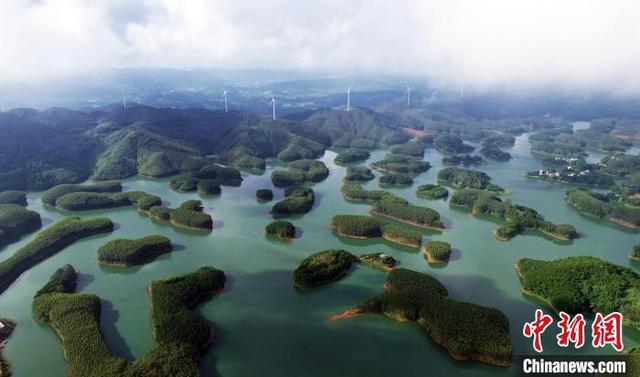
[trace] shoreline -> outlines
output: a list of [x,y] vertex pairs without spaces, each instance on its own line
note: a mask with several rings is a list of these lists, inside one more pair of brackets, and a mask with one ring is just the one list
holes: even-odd
[[373,208],[368,212],[372,215],[387,218],[409,225],[420,228],[434,230],[442,232],[446,231],[448,229],[445,227],[440,227],[414,222],[415,221],[405,220],[400,218],[385,214],[383,214],[376,210],[376,208]]

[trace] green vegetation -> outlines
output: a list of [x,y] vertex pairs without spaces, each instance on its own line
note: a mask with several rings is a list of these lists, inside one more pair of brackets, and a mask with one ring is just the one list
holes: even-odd
[[288,166],[288,170],[277,170],[273,171],[271,176],[274,186],[279,187],[283,187],[302,184],[306,182],[320,182],[328,177],[329,171],[325,164],[321,161],[311,160],[297,160],[289,163]]
[[374,203],[381,201],[409,204],[406,200],[394,194],[384,190],[365,190],[361,185],[350,183],[342,186],[341,191],[342,194],[345,199],[351,201]]
[[635,260],[640,260],[640,244],[637,244],[633,246],[632,251],[628,256],[630,259]]
[[74,292],[77,285],[77,272],[73,266],[69,264],[67,264],[62,267],[57,269],[46,284],[35,294],[34,299],[42,295],[59,292]]
[[149,216],[160,221],[168,221],[175,226],[199,230],[211,230],[213,227],[213,222],[211,216],[203,212],[202,202],[198,200],[187,200],[181,204],[178,208],[172,209],[160,206],[154,206],[149,209]]
[[368,313],[381,313],[391,318],[401,321],[417,321],[431,338],[446,349],[453,358],[460,360],[475,360],[496,365],[511,365],[512,350],[508,318],[497,309],[454,300],[448,297],[447,289],[436,279],[428,275],[401,268],[390,270],[385,284],[386,292],[380,296],[366,301],[348,312],[357,314]]
[[262,201],[264,202],[273,200],[274,195],[272,190],[270,189],[258,189],[256,192],[256,198],[258,201]]
[[426,171],[431,167],[429,163],[416,158],[403,155],[387,154],[383,160],[372,162],[371,167],[379,171],[390,173],[395,173],[418,174]]
[[414,248],[419,248],[421,244],[422,234],[418,232],[394,225],[386,221],[369,216],[351,215],[337,215],[332,218],[331,226],[339,236],[361,239],[381,237],[388,241]]
[[98,249],[98,262],[101,264],[124,267],[146,263],[159,255],[170,252],[173,248],[169,238],[161,235],[151,235],[136,239],[118,239],[110,241]]
[[141,211],[147,211],[151,206],[160,205],[161,201],[160,197],[140,191],[129,191],[120,193],[112,194],[89,192],[73,192],[60,196],[55,202],[56,208],[69,211],[75,211],[92,210],[110,208],[134,205]]
[[416,195],[421,198],[434,200],[439,199],[447,198],[449,194],[447,189],[440,185],[426,184],[418,187],[416,191]]
[[311,159],[319,157],[323,154],[325,148],[323,145],[304,138],[293,138],[289,143],[277,156],[278,159],[286,162],[304,159]]
[[386,217],[415,226],[425,228],[432,228],[440,230],[444,229],[439,213],[431,208],[396,202],[392,201],[380,200],[371,212],[373,215]]
[[42,197],[42,203],[52,206],[56,206],[56,201],[61,197],[68,194],[77,192],[106,193],[122,192],[122,184],[118,181],[110,181],[108,182],[102,182],[88,185],[72,184],[63,184],[55,186],[45,191]]
[[113,229],[113,224],[108,218],[99,218],[83,220],[78,217],[66,217],[42,231],[32,241],[16,251],[13,255],[0,262],[0,293],[7,289],[9,285],[19,277],[24,272],[43,260],[56,253],[80,239],[102,233],[111,232]]
[[191,174],[196,180],[205,181],[216,182],[220,185],[229,186],[240,186],[243,179],[239,170],[232,167],[227,167],[216,164],[207,164]]
[[21,237],[38,229],[41,227],[41,218],[39,213],[27,209],[21,205],[15,204],[0,204],[0,248],[10,243],[17,241]]
[[507,161],[511,159],[511,155],[507,152],[505,152],[498,147],[496,146],[484,146],[480,151],[484,156],[495,160],[502,161]]
[[567,224],[555,224],[544,220],[544,218],[533,209],[523,206],[515,204],[508,200],[503,202],[496,194],[483,190],[463,189],[455,192],[450,199],[450,206],[465,208],[475,215],[484,214],[506,220],[504,223],[494,230],[494,236],[500,240],[508,240],[528,230],[537,230],[559,240],[569,240],[580,237],[574,226]]
[[365,182],[374,179],[375,177],[369,168],[362,166],[357,166],[355,167],[347,167],[347,173],[343,181],[346,183],[354,183]]
[[178,277],[152,282],[149,288],[151,296],[151,318],[155,347],[140,359],[130,362],[113,355],[104,341],[100,327],[101,302],[99,297],[93,294],[78,294],[66,288],[37,296],[32,303],[32,314],[35,320],[50,325],[61,339],[65,357],[69,363],[68,375],[88,377],[117,376],[128,377],[141,376],[176,377],[201,376],[197,362],[198,358],[212,342],[215,337],[213,331],[206,320],[194,312],[195,307],[212,295],[223,290],[225,279],[224,273],[212,267],[203,267],[194,272]]
[[635,228],[640,226],[640,208],[632,207],[627,205],[612,201],[610,197],[604,194],[601,194],[582,189],[571,189],[566,192],[565,197],[565,201],[581,213],[598,218],[606,219],[610,221],[626,227]]
[[515,266],[523,286],[523,292],[530,294],[544,301],[556,310],[561,310],[569,313],[592,312],[610,313],[616,311],[623,314],[625,324],[634,327],[640,327],[640,279],[636,273],[630,269],[612,264],[594,257],[580,256],[548,261],[525,258],[519,260]]
[[274,217],[280,217],[297,214],[305,214],[311,210],[315,202],[315,195],[312,189],[304,187],[291,186],[286,188],[284,193],[285,198],[274,205],[271,212]]
[[447,263],[449,260],[451,252],[451,247],[449,243],[442,241],[430,240],[425,242],[423,249],[423,253],[429,264],[434,264]]
[[413,177],[408,174],[389,174],[387,175],[380,176],[379,180],[379,184],[383,186],[404,186],[413,184]]
[[389,271],[394,268],[397,263],[396,259],[391,256],[381,253],[372,253],[368,254],[364,254],[359,256],[358,258],[361,263],[375,267],[381,269],[385,271]]
[[0,332],[0,377],[12,377],[12,371],[11,366],[7,360],[3,357],[2,353],[3,345],[8,339],[10,337],[16,326],[15,321],[7,318],[0,317],[0,322],[5,326]]
[[281,220],[272,222],[265,227],[264,232],[267,236],[274,236],[280,239],[289,240],[295,238],[295,227],[292,223],[288,221]]
[[469,188],[478,189],[496,192],[503,192],[504,190],[499,186],[491,183],[491,178],[486,173],[478,171],[452,167],[439,170],[437,177],[439,182],[456,189],[462,189]]
[[444,154],[460,154],[469,153],[473,151],[474,149],[471,145],[465,144],[461,138],[457,136],[451,135],[441,135],[434,139],[434,148]]
[[4,191],[0,193],[0,204],[14,204],[23,206],[27,206],[27,199],[25,193],[21,191]]
[[476,155],[464,154],[456,154],[449,156],[445,156],[442,161],[443,165],[455,166],[462,165],[466,167],[473,165],[479,165],[483,163],[482,157]]
[[345,276],[352,264],[357,259],[352,254],[344,250],[336,250],[332,249],[315,253],[304,259],[299,266],[294,272],[293,277],[293,283],[296,288],[307,289],[314,288],[331,283],[340,279]]
[[334,160],[336,164],[345,164],[357,162],[365,160],[370,157],[370,153],[367,150],[351,148],[346,150],[339,152]]
[[178,176],[180,177],[170,179],[169,186],[172,190],[179,192],[189,192],[196,191],[202,195],[217,195],[221,193],[221,188],[219,182],[214,179],[200,179],[189,176]]
[[419,140],[415,140],[402,144],[391,146],[390,151],[392,154],[409,156],[421,158],[424,157],[425,143]]

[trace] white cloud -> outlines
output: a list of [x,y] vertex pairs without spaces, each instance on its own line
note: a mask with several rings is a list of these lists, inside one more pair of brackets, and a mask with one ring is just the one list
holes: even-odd
[[640,79],[634,68],[640,66],[640,28],[637,23],[640,7],[634,0],[606,1],[572,0],[553,1],[543,0],[448,0],[434,1],[334,0],[312,1],[284,0],[166,0],[138,2],[123,0],[55,0],[23,1],[0,0],[0,79],[40,79],[104,69],[138,66],[187,68],[196,67],[324,69],[337,71],[415,73],[484,86],[516,84],[521,85],[556,85],[640,92]]

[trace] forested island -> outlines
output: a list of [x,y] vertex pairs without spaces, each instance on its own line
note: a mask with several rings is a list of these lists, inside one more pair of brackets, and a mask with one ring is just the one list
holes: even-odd
[[466,167],[474,165],[480,165],[484,162],[481,156],[466,154],[454,154],[456,155],[447,156],[443,157],[442,161],[442,165],[455,166],[461,165]]
[[151,235],[135,239],[116,239],[110,241],[98,249],[98,263],[105,265],[124,267],[146,263],[159,255],[170,252],[173,248],[169,238],[161,235]]
[[296,288],[305,289],[315,288],[321,286],[334,282],[344,277],[354,261],[356,257],[347,251],[331,249],[329,250],[321,251],[313,254],[303,260],[299,266],[294,272],[293,277],[293,283]]
[[624,324],[636,328],[640,327],[640,278],[633,270],[610,263],[594,257],[584,256],[579,256],[549,261],[537,260],[529,258],[520,259],[516,264],[516,270],[523,286],[523,293],[536,297],[557,311],[564,311],[568,313],[578,313],[582,312],[593,313],[610,313],[616,311],[622,313],[624,318]]
[[364,149],[350,148],[339,152],[334,160],[336,164],[346,164],[358,162],[366,160],[370,157],[370,152]]
[[270,189],[258,189],[256,192],[256,199],[260,202],[268,202],[272,200],[273,200],[274,196],[273,191]]
[[468,188],[485,190],[500,193],[504,192],[503,188],[497,185],[491,183],[491,178],[486,173],[478,171],[452,167],[446,168],[439,171],[437,176],[438,182],[456,189],[464,189]]
[[640,244],[635,244],[637,245],[634,245],[631,252],[628,256],[629,259],[633,260],[640,261]]
[[391,256],[383,253],[370,253],[368,254],[363,254],[358,257],[359,261],[364,264],[380,269],[384,271],[389,271],[393,269],[397,263],[397,260]]
[[421,159],[409,156],[396,154],[387,154],[383,160],[378,161],[371,163],[371,167],[376,170],[387,173],[400,174],[407,174],[416,175],[426,171],[432,166],[428,163],[430,162],[422,161]]
[[435,149],[444,154],[464,154],[473,152],[474,148],[470,145],[464,143],[462,139],[458,136],[448,134],[444,134],[434,139],[434,145]]
[[448,262],[450,257],[451,252],[451,248],[450,244],[444,241],[430,240],[426,241],[423,247],[423,254],[425,258],[429,264],[443,264]]
[[66,217],[38,233],[34,240],[14,252],[11,256],[0,262],[0,293],[4,292],[20,275],[41,261],[60,251],[80,239],[102,233],[107,233],[113,231],[114,225],[108,218],[97,218],[85,220],[75,217]]
[[120,182],[111,181],[88,185],[64,184],[55,186],[44,192],[42,199],[43,203],[63,210],[72,211],[79,211],[112,208],[126,206],[135,206],[139,212],[146,212],[153,206],[161,205],[161,198],[141,191],[132,191],[122,192],[122,186]]
[[272,222],[266,226],[264,230],[264,234],[268,236],[273,236],[278,238],[282,240],[290,240],[294,238],[296,234],[295,227],[291,222],[282,220]]
[[219,183],[217,180],[203,179],[199,179],[189,176],[180,176],[172,179],[169,182],[169,187],[173,190],[179,192],[191,192],[196,191],[202,195],[218,195],[222,191]]
[[319,182],[327,178],[329,171],[325,164],[321,161],[305,159],[288,162],[288,170],[274,170],[270,176],[275,187],[284,187],[303,184],[307,182],[312,183]]
[[583,214],[597,218],[604,219],[629,228],[636,228],[640,226],[640,208],[617,202],[611,196],[576,188],[567,191],[565,195],[565,201],[579,212]]
[[362,166],[358,166],[354,167],[347,167],[347,173],[343,181],[346,183],[359,183],[368,181],[374,179],[375,177],[370,169],[366,167]]
[[27,206],[27,198],[25,192],[12,190],[7,190],[9,191],[4,191],[0,192],[0,204],[14,204],[22,206]]
[[433,200],[448,198],[449,192],[444,186],[431,184],[426,184],[418,187],[416,191],[416,195],[421,198]]
[[354,183],[342,185],[341,192],[344,198],[349,201],[372,203],[374,204],[380,201],[386,201],[409,204],[406,200],[388,191],[382,190],[366,190],[360,185]]
[[383,175],[379,177],[379,182],[380,186],[389,186],[387,187],[396,186],[407,186],[412,185],[414,181],[412,175],[408,174],[400,173],[395,174],[389,174]]
[[175,226],[197,230],[203,230],[207,231],[213,229],[213,222],[211,216],[203,212],[202,202],[198,200],[187,200],[178,207],[174,209],[157,205],[150,208],[148,212],[149,217],[158,221],[166,221]]
[[395,155],[402,155],[409,156],[421,159],[424,155],[426,144],[423,140],[418,139],[416,140],[410,141],[403,144],[394,145],[389,148],[390,152]]
[[312,188],[295,186],[291,186],[286,188],[284,193],[285,197],[284,199],[276,203],[272,208],[271,213],[276,218],[299,214],[305,214],[311,210],[315,202],[315,194]]
[[383,220],[368,216],[354,215],[337,215],[332,218],[331,226],[339,236],[358,239],[362,239],[382,237],[387,241],[412,248],[419,248],[421,244],[422,234],[419,232],[395,225]]
[[546,220],[535,210],[527,207],[515,204],[509,200],[503,201],[498,195],[484,190],[468,189],[463,189],[455,192],[452,196],[449,203],[451,207],[463,208],[475,215],[480,214],[485,214],[497,218],[506,220],[505,222],[493,231],[495,237],[500,240],[508,240],[528,230],[536,230],[559,240],[565,241],[580,237],[573,225],[567,224],[555,224]]
[[21,205],[8,203],[6,204],[0,204],[0,248],[18,240],[25,235],[33,232],[41,227],[42,222],[39,213],[28,209]]
[[402,203],[395,201],[380,200],[371,211],[371,214],[378,216],[387,217],[413,226],[438,230],[444,230],[444,226],[441,220],[439,213],[431,208]]
[[509,319],[497,309],[449,299],[447,289],[436,279],[428,275],[402,268],[396,268],[389,272],[385,285],[386,292],[380,296],[370,299],[334,318],[339,319],[361,314],[378,313],[399,321],[416,321],[423,327],[432,340],[445,348],[452,357],[458,360],[475,360],[496,365],[504,366],[512,364],[512,346],[509,331]]
[[[104,340],[100,326],[101,299],[94,294],[74,293],[76,284],[47,284],[50,288],[42,290],[35,297],[32,304],[32,316],[36,321],[50,325],[60,338],[64,349],[64,354],[69,364],[68,375],[88,377],[119,376],[145,376],[152,375],[160,377],[185,376],[200,376],[197,360],[215,339],[214,331],[206,320],[194,311],[196,306],[224,288],[225,276],[223,272],[212,267],[203,267],[194,272],[174,278],[153,281],[149,288],[151,299],[151,320],[155,347],[141,358],[132,362],[127,361],[112,354]],[[53,282],[65,277],[59,271],[52,278]]]

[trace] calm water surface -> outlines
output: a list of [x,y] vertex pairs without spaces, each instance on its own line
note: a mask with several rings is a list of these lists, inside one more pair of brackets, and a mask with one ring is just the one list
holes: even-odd
[[[469,217],[467,213],[449,209],[447,201],[431,201],[417,198],[413,192],[418,185],[435,182],[442,155],[430,148],[424,157],[434,168],[419,176],[413,187],[390,190],[414,203],[432,207],[442,213],[449,231],[427,234],[425,238],[446,240],[455,247],[454,259],[446,266],[438,269],[428,266],[421,254],[380,241],[343,241],[332,233],[329,223],[334,214],[366,214],[371,206],[346,203],[339,192],[346,169],[333,164],[335,153],[328,151],[322,159],[331,170],[330,178],[313,186],[317,199],[316,207],[307,215],[292,219],[303,235],[290,243],[266,239],[260,232],[272,220],[268,214],[272,204],[258,204],[254,197],[256,189],[271,186],[269,169],[264,175],[246,175],[241,188],[223,187],[222,196],[202,198],[198,195],[172,192],[167,187],[167,180],[128,179],[125,188],[153,192],[174,207],[186,199],[201,199],[217,225],[209,234],[180,231],[168,225],[155,223],[130,208],[78,213],[83,217],[108,216],[119,225],[114,233],[82,240],[29,270],[0,297],[0,314],[18,320],[18,326],[5,351],[13,366],[15,376],[64,376],[67,368],[60,342],[50,329],[33,321],[30,312],[32,296],[58,267],[71,262],[80,272],[79,291],[98,294],[102,299],[102,329],[107,342],[115,354],[130,360],[140,357],[154,346],[150,330],[148,298],[145,288],[152,280],[190,272],[206,264],[224,270],[229,278],[226,291],[197,309],[217,329],[218,339],[201,361],[206,376],[413,376],[436,375],[467,376],[518,375],[518,367],[502,368],[471,362],[454,362],[414,324],[398,323],[377,314],[332,323],[329,317],[381,292],[385,276],[383,272],[358,265],[348,277],[327,287],[306,293],[297,292],[291,285],[292,272],[303,258],[316,251],[329,248],[344,248],[354,253],[383,252],[398,258],[400,266],[431,274],[441,280],[453,298],[496,307],[510,318],[515,355],[532,353],[530,342],[521,335],[523,323],[532,319],[536,304],[524,298],[513,265],[521,257],[551,259],[579,255],[593,255],[637,270],[640,265],[631,263],[626,256],[633,245],[640,242],[638,233],[581,216],[564,203],[563,195],[568,186],[527,179],[520,173],[542,166],[529,152],[528,135],[522,135],[509,151],[514,157],[510,162],[494,162],[481,166],[499,185],[512,190],[511,199],[536,209],[550,221],[574,224],[583,236],[569,244],[558,243],[534,234],[521,235],[508,242],[496,241],[490,233],[497,224],[489,220]],[[175,251],[141,267],[122,269],[101,267],[96,264],[96,249],[111,239],[140,237],[149,234],[166,234],[178,246]],[[47,224],[70,214],[43,207],[39,192],[29,194],[29,207],[41,213]],[[31,239],[33,235],[0,250],[0,258],[4,259]],[[626,347],[639,344],[640,335],[636,330],[624,329]],[[550,329],[545,340],[545,353],[560,353],[553,345],[555,332]],[[369,162],[381,159],[386,151],[374,152]],[[283,190],[275,189],[277,200],[283,196]],[[371,181],[366,188],[377,188],[377,181]],[[586,347],[581,353],[594,353],[593,349]]]

